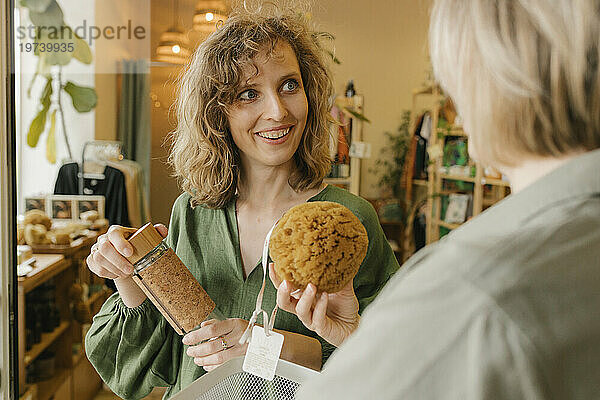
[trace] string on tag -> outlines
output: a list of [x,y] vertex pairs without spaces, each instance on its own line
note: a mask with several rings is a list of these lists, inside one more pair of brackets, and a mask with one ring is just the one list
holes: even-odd
[[263,323],[266,336],[270,336],[274,323],[278,308],[276,303],[269,319],[267,312],[262,309],[262,304],[268,269],[268,263],[269,243],[271,235],[278,221],[276,221],[269,231],[265,239],[262,256],[263,278],[262,286],[257,297],[255,309],[250,319],[248,326],[239,340],[239,344],[245,344],[251,340],[252,330],[256,323],[259,314],[263,314]]

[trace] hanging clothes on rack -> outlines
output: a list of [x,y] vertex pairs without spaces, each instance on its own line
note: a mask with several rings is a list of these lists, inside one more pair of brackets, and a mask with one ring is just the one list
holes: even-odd
[[145,195],[144,182],[144,175],[143,170],[140,164],[134,161],[125,159],[120,161],[107,163],[112,167],[119,169],[124,174],[127,197],[128,213],[130,221],[130,226],[139,228],[149,221],[149,208],[147,199]]
[[[116,224],[126,226],[130,226],[125,181],[125,176],[121,171],[113,167],[106,165],[103,171],[104,179],[98,177],[94,178],[83,177],[83,195],[103,195],[105,198],[105,216],[111,225]],[[80,167],[78,163],[74,162],[70,162],[63,165],[59,170],[53,194],[74,195],[79,194],[79,176]]]
[[105,216],[111,224],[139,227],[150,220],[149,209],[143,168],[137,161],[123,160],[121,143],[117,141],[92,141],[86,142],[82,151],[81,164],[74,162],[65,163],[59,170],[55,186],[55,194],[105,195]]
[[105,216],[111,225],[115,224],[127,226],[130,224],[127,206],[127,199],[124,174],[119,170],[106,164],[108,160],[121,158],[121,142],[107,141],[88,141],[83,147],[80,165],[75,162],[67,162],[59,169],[54,192],[55,194],[76,195],[101,195],[105,197]]

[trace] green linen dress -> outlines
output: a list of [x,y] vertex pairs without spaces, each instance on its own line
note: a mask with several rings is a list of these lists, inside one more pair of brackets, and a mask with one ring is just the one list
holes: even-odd
[[[141,399],[155,387],[169,387],[164,398],[171,397],[205,373],[204,369],[193,363],[193,358],[186,355],[186,346],[181,343],[182,337],[177,334],[148,299],[135,308],[127,308],[117,292],[107,300],[94,318],[85,340],[85,347],[88,358],[101,377],[116,394],[126,399]],[[254,309],[256,298],[262,284],[263,272],[260,262],[244,280],[234,200],[222,209],[210,209],[200,206],[191,208],[189,194],[181,194],[173,206],[167,242],[215,302],[219,311],[229,318],[249,319]],[[369,241],[367,254],[354,280],[354,285],[361,313],[399,267],[372,206],[365,200],[337,187],[328,186],[307,201],[333,201],[346,206],[358,217],[367,230]],[[275,321],[275,328],[317,338],[322,344],[322,358],[323,364],[336,348],[305,327],[295,315],[280,310]],[[262,308],[270,312],[276,304],[276,289],[268,278]]]

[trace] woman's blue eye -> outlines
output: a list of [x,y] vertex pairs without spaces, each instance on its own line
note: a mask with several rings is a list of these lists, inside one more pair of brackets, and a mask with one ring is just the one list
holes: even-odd
[[290,79],[284,83],[283,88],[284,91],[292,91],[296,90],[299,86],[299,84],[296,80],[292,79]]
[[251,89],[243,92],[239,95],[239,99],[244,100],[252,100],[256,98],[257,96],[257,92]]

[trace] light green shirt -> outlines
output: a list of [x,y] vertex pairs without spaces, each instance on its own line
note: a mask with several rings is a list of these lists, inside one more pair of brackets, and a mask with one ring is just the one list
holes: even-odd
[[297,400],[336,399],[352,400],[503,399],[600,399],[600,149],[576,158],[453,231],[438,243],[427,247],[413,256],[364,313],[359,329],[332,356],[319,377],[300,388]]
[[[155,386],[170,386],[165,397],[170,397],[191,383],[204,373],[203,369],[193,363],[193,359],[184,353],[187,347],[148,299],[135,309],[126,307],[117,292],[108,299],[95,317],[86,338],[86,352],[89,359],[103,379],[115,393],[126,399],[139,399],[148,394]],[[170,245],[215,302],[220,312],[227,317],[250,319],[263,278],[261,263],[244,279],[240,251],[234,200],[223,209],[214,210],[198,206],[192,209],[189,204],[190,196],[184,193],[176,201],[173,207],[167,240]],[[366,228],[369,240],[367,254],[354,280],[354,286],[360,305],[360,312],[371,302],[399,266],[382,230],[373,207],[365,200],[333,186],[328,186],[308,201],[332,201],[344,205],[356,215]],[[335,348],[310,331],[292,314],[280,311],[275,322],[276,328],[318,338],[322,345],[323,363]],[[276,290],[268,277],[262,308],[269,311],[274,308],[276,301]]]

